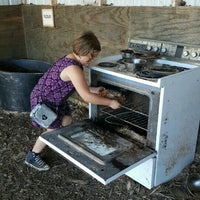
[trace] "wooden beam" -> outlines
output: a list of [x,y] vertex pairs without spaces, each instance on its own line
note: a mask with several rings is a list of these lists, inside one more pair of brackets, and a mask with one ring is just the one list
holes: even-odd
[[104,2],[104,0],[99,0],[99,6],[102,6]]
[[52,6],[57,5],[57,0],[51,0],[51,4]]
[[27,0],[21,0],[22,5],[23,4],[27,4]]
[[180,3],[183,1],[181,0],[172,0],[172,5],[173,7],[180,6]]

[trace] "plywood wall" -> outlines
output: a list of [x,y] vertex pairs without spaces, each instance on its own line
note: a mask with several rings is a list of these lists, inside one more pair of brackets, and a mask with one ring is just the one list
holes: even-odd
[[71,43],[74,37],[81,31],[90,29],[94,31],[98,37],[102,45],[102,50],[100,57],[113,54],[118,54],[121,49],[126,48],[128,38],[141,37],[162,40],[195,44],[200,45],[200,39],[199,35],[200,29],[200,23],[199,19],[200,7],[124,7],[104,6],[100,7],[88,6],[56,6],[52,7],[54,11],[55,24],[55,28],[49,28],[43,27],[41,10],[47,6],[27,5],[21,5],[19,6],[0,6],[0,59],[5,58],[27,58],[43,60],[50,62],[54,62],[58,58],[66,54],[71,51]]
[[200,45],[200,39],[199,35],[200,31],[200,19],[199,21],[200,13],[200,7],[172,7],[174,8],[164,7],[160,8],[160,7],[134,7],[130,9],[130,37],[140,36],[150,38],[177,42],[184,43],[195,44]]
[[71,42],[76,34],[81,31],[89,29],[95,32],[102,44],[102,51],[100,56],[115,54],[119,53],[120,49],[126,48],[128,38],[138,37],[142,37],[154,39],[188,43],[200,45],[200,39],[199,35],[200,29],[200,23],[199,18],[200,8],[196,7],[126,7],[113,7],[73,6],[54,6],[55,28],[43,28],[42,23],[41,12],[42,6],[29,6],[27,5],[23,7],[24,24],[26,39],[26,43],[28,58],[44,59],[52,62],[59,57],[69,52]]
[[25,36],[24,34],[23,19],[22,15],[21,8],[20,6],[0,6],[0,59],[15,58],[24,58],[27,56],[26,53],[25,41],[24,40]]
[[68,53],[71,49],[71,43],[74,37],[80,32],[84,30],[93,30],[101,42],[102,46],[102,55],[111,54],[116,53],[116,49],[120,49],[126,45],[129,31],[129,23],[127,23],[129,9],[127,8],[119,9],[116,15],[116,9],[113,10],[112,8],[107,9],[98,7],[66,6],[58,6],[54,7],[55,28],[46,28],[42,27],[41,10],[42,7],[38,6],[23,6],[23,13],[25,25],[26,43],[27,50],[29,58],[46,59],[52,61],[59,57]]
[[104,5],[123,6],[175,6],[179,5],[194,6],[198,6],[200,5],[200,1],[198,0],[189,0],[185,1],[181,0],[1,0],[0,3],[0,5],[10,5],[25,4],[44,5],[54,5],[58,4],[63,5],[89,5],[98,6],[104,4]]

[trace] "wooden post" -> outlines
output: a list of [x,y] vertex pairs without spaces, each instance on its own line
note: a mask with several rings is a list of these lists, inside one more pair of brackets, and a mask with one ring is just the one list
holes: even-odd
[[102,6],[103,4],[103,0],[99,0],[99,6]]
[[172,0],[172,6],[175,7],[180,5],[180,2],[183,0]]
[[51,0],[51,4],[52,6],[57,5],[57,0]]
[[21,3],[23,4],[27,4],[27,1],[26,0],[22,0]]

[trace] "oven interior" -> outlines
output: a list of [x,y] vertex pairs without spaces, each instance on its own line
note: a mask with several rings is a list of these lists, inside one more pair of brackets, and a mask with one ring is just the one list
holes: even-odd
[[97,84],[104,87],[109,90],[113,95],[118,94],[113,99],[123,99],[122,106],[118,109],[115,110],[105,106],[97,106],[97,112],[91,112],[92,114],[91,118],[102,127],[106,127],[108,129],[115,130],[119,134],[129,138],[130,139],[134,139],[138,141],[143,143],[146,139],[148,131],[149,108],[150,104],[150,98],[146,94],[142,94],[137,92],[128,90],[120,87],[105,83],[100,82]]

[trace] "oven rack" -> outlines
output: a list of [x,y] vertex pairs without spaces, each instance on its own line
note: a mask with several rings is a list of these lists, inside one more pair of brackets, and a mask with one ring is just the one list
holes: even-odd
[[148,123],[148,114],[141,112],[139,108],[134,108],[130,103],[129,105],[121,106],[121,108],[114,110],[110,108],[104,108],[100,111],[108,115],[104,120],[108,123],[112,124],[113,125],[122,125],[122,122],[128,125],[130,125],[146,131],[149,129],[147,129]]

